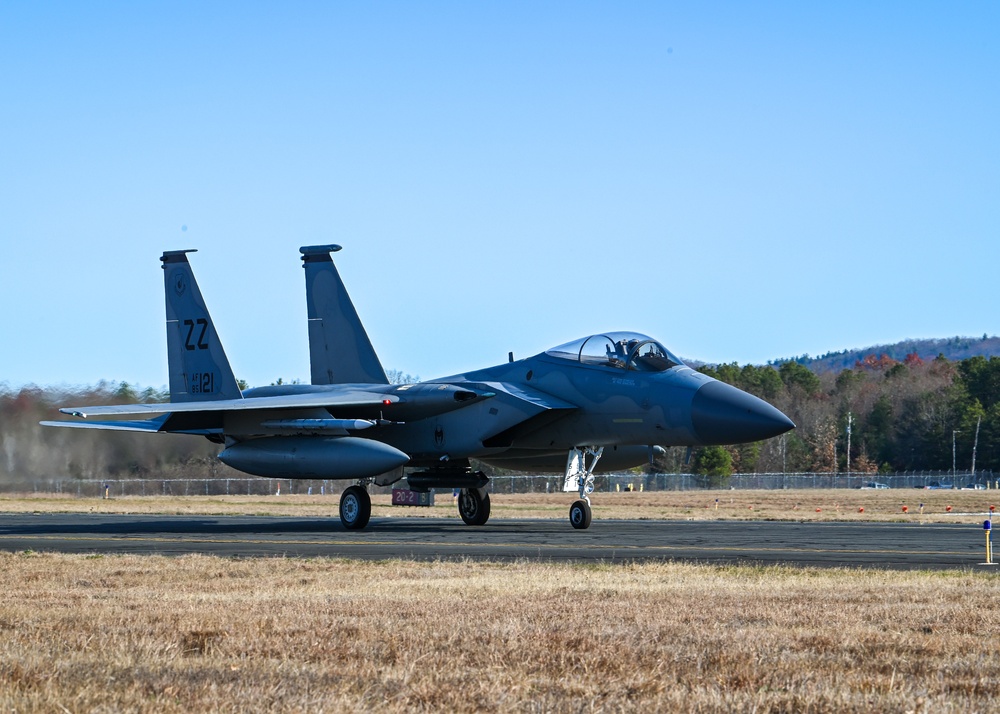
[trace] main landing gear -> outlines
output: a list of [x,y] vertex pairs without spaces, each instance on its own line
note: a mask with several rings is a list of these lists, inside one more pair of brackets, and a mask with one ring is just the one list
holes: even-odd
[[478,526],[485,525],[490,515],[490,500],[489,495],[485,488],[464,488],[459,491],[458,500],[458,510],[463,521],[468,525]]
[[369,523],[371,512],[371,502],[370,497],[365,487],[361,485],[353,485],[344,490],[340,498],[339,512],[342,523],[346,529],[351,530],[363,529]]
[[[466,525],[481,526],[486,524],[490,516],[491,507],[489,494],[487,490],[488,478],[480,472],[435,474],[427,472],[409,475],[409,486],[424,490],[431,488],[460,488],[457,501],[459,514]],[[348,530],[360,530],[368,525],[371,514],[371,500],[366,487],[372,480],[367,479],[345,489],[341,495],[339,513],[342,524]]]
[[[578,491],[579,499],[570,506],[569,519],[572,526],[576,529],[587,529],[591,525],[592,513],[589,495],[594,489],[594,477],[593,472],[603,453],[603,447],[587,447],[583,449],[574,448],[569,451],[567,463],[563,490],[567,492]],[[588,466],[587,456],[593,457]]]
[[409,487],[416,490],[441,489],[458,489],[457,503],[459,514],[467,525],[481,526],[486,524],[490,515],[490,500],[487,488],[490,479],[482,472],[471,470],[466,462],[464,466],[452,464],[442,467],[430,469],[426,471],[410,473],[407,477]]

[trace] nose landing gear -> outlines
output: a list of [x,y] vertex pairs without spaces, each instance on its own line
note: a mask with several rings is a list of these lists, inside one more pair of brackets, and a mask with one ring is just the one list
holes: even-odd
[[[588,529],[592,520],[592,513],[589,495],[594,489],[594,477],[593,472],[603,453],[603,447],[592,447],[578,448],[571,449],[568,456],[563,490],[567,492],[578,491],[579,499],[572,504],[569,514],[570,523],[576,529]],[[592,461],[588,465],[587,460],[588,455],[592,457]]]

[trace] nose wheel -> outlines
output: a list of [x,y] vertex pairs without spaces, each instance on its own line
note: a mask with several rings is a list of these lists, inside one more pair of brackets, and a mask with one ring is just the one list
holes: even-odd
[[342,523],[347,530],[356,530],[364,528],[369,523],[371,512],[371,500],[367,491],[363,486],[353,485],[344,490],[340,498],[339,512]]
[[591,525],[592,517],[592,511],[589,503],[584,500],[577,500],[571,505],[569,513],[569,519],[572,526],[576,529],[587,529]]

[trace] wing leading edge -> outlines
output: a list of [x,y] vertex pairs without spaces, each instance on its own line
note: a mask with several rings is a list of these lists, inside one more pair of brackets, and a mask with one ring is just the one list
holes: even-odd
[[[148,414],[164,414],[202,412],[221,412],[284,409],[307,409],[321,407],[356,408],[386,406],[400,402],[399,397],[389,394],[356,390],[345,390],[337,393],[328,392],[243,398],[227,400],[216,400],[207,402],[157,403],[61,408],[59,412],[78,417]],[[61,426],[68,422],[53,422]]]
[[[369,420],[387,420],[399,423],[419,420],[459,409],[477,402],[495,397],[496,393],[465,384],[390,385],[380,390],[345,387],[329,387],[318,390],[314,387],[305,386],[306,391],[268,395],[269,388],[262,388],[263,396],[249,396],[237,399],[200,402],[160,403],[72,407],[60,409],[62,413],[81,418],[145,415],[161,415],[145,421],[42,421],[44,426],[105,429],[123,431],[184,433],[208,435],[221,433],[221,427],[228,414],[259,414],[263,420],[268,413],[281,412],[280,419],[315,419],[318,409],[341,418]],[[317,423],[312,426],[325,429],[330,425]]]

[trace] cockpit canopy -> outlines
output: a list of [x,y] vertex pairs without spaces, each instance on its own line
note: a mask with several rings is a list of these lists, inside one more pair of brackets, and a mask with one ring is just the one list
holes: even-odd
[[594,335],[561,345],[546,351],[548,356],[594,365],[613,367],[621,369],[648,372],[661,372],[684,363],[655,340],[642,334],[629,332],[613,332]]

